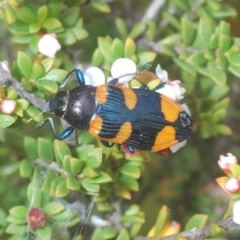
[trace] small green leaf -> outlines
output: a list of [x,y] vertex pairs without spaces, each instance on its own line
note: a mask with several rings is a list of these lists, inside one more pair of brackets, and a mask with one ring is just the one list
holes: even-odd
[[113,41],[111,48],[113,55],[113,57],[115,60],[119,58],[123,57],[124,53],[124,45],[122,41],[120,39],[116,38]]
[[37,149],[37,141],[36,139],[31,137],[25,136],[24,139],[24,145],[25,151],[30,160],[36,160],[38,156]]
[[127,38],[125,43],[124,52],[124,57],[129,58],[133,57],[131,56],[135,54],[136,49],[136,45],[132,38]]
[[107,202],[101,202],[97,203],[97,210],[100,212],[108,212],[113,211],[113,209],[112,205],[111,205]]
[[229,167],[232,174],[237,177],[240,177],[240,165],[236,164],[229,164]]
[[145,26],[142,22],[138,22],[140,23],[135,24],[131,31],[130,32],[128,36],[130,38],[134,39],[138,37],[144,32],[146,27]]
[[209,61],[208,64],[208,69],[210,76],[214,81],[217,84],[221,87],[223,88],[225,87],[227,78],[226,77],[226,73],[222,70],[220,68],[216,67],[214,63]]
[[39,240],[51,240],[52,238],[52,229],[48,226],[44,226],[44,227],[36,229],[36,238]]
[[149,42],[153,41],[154,38],[156,33],[156,22],[151,19],[147,19],[146,24],[147,24],[147,28],[145,32],[148,40]]
[[224,34],[228,36],[230,36],[231,31],[230,28],[230,24],[222,20],[219,25],[219,32],[220,34]]
[[68,195],[69,193],[69,189],[67,187],[66,179],[61,179],[61,180],[58,184],[54,194],[55,197],[60,197],[58,198],[63,197],[64,197]]
[[107,239],[105,240],[109,239],[113,239],[117,236],[118,232],[116,229],[117,228],[111,227],[106,227],[102,230],[104,231],[103,236],[104,234],[104,239]]
[[200,229],[204,227],[208,219],[208,216],[206,215],[201,214],[197,214],[195,215],[189,219],[189,220],[186,226],[185,227],[185,231],[189,231],[194,228],[200,228]]
[[237,13],[236,9],[228,4],[225,4],[221,3],[221,8],[217,11],[212,11],[211,14],[213,14],[214,17],[222,19],[228,17],[236,17],[238,13]]
[[47,19],[43,21],[42,26],[44,28],[48,30],[52,30],[62,27],[62,25],[60,21],[58,19],[54,18],[47,18]]
[[26,177],[31,177],[32,173],[32,167],[33,167],[30,161],[28,160],[22,160],[20,163],[19,169],[20,173],[20,176],[23,177],[28,178]]
[[88,37],[89,34],[88,33],[85,29],[81,28],[75,28],[75,27],[71,29],[76,39],[79,41]]
[[99,167],[100,167],[100,166],[102,162],[102,149],[100,148],[96,148],[92,150],[90,151],[92,152],[88,152],[87,157],[85,159],[81,159],[84,160],[85,164],[85,166],[91,167],[91,168],[95,169]]
[[135,204],[131,205],[125,212],[124,215],[135,215],[139,213],[140,212],[140,208],[139,205]]
[[233,65],[240,67],[240,53],[238,54],[236,54],[228,56],[227,59],[230,64]]
[[53,160],[54,154],[54,150],[52,142],[46,139],[42,138],[38,138],[38,154],[41,159],[48,163],[49,163]]
[[95,229],[91,238],[91,240],[105,240],[104,235],[104,234],[103,230],[99,227],[95,228]]
[[34,63],[32,69],[31,78],[33,79],[37,79],[43,76],[44,75],[44,71],[42,66],[38,63]]
[[85,167],[82,174],[85,176],[83,177],[90,178],[95,178],[99,176],[99,173],[93,169],[89,167]]
[[230,48],[231,44],[231,39],[228,35],[222,34],[220,34],[219,39],[218,46],[221,51],[225,52]]
[[41,28],[41,26],[39,22],[34,22],[30,24],[29,27],[29,32],[32,34],[38,32]]
[[125,175],[121,175],[118,180],[118,183],[128,189],[134,191],[138,191],[139,187],[139,186],[138,182],[134,179],[130,177]]
[[125,215],[121,217],[121,221],[124,222],[140,223],[141,224],[145,223],[145,220],[143,216],[137,215]]
[[118,30],[124,38],[126,38],[128,34],[127,26],[124,20],[119,18],[117,18],[116,21],[116,25],[118,29]]
[[45,191],[49,192],[51,189],[51,185],[55,178],[57,178],[57,173],[55,171],[51,170],[47,172],[42,185],[41,187],[41,191]]
[[63,164],[63,168],[68,172],[72,174],[76,174],[80,173],[81,170],[82,172],[83,166],[84,164],[82,160],[75,158],[72,157],[68,155],[65,155],[64,157]]
[[57,202],[51,202],[49,203],[42,208],[43,212],[47,215],[54,215],[63,211],[65,208],[61,203]]
[[48,3],[48,17],[49,17],[53,18],[58,17],[59,13],[60,13],[63,6],[62,7],[62,2],[56,2],[54,3]]
[[31,24],[31,23],[36,21],[36,18],[32,8],[24,7],[24,6],[20,8],[17,8],[15,11],[15,15],[16,13],[17,18],[26,23]]
[[62,82],[66,77],[68,73],[66,70],[58,69],[52,69],[43,76],[42,77],[37,79],[37,81],[47,80],[48,81],[52,81],[58,84]]
[[51,95],[56,94],[58,90],[58,86],[57,83],[47,80],[37,80],[36,79],[35,84],[39,89],[48,93]]
[[103,56],[99,48],[96,48],[92,56],[92,61],[91,61],[93,66],[100,66],[103,61]]
[[75,179],[77,178],[73,175],[69,175],[68,177],[67,175],[67,188],[71,190],[76,190],[76,191],[80,189],[80,183],[78,179]]
[[101,2],[91,2],[91,6],[97,10],[104,13],[109,13],[111,12],[111,8],[110,7],[107,3]]
[[183,42],[185,46],[191,46],[192,43],[194,39],[195,35],[195,31],[194,26],[192,22],[185,18],[182,18],[181,22],[182,28],[182,32]]
[[28,200],[31,204],[31,207],[34,208],[40,208],[41,206],[42,198],[42,194],[38,186],[36,185],[38,184],[30,183],[27,190],[27,194]]
[[140,169],[137,167],[132,166],[128,164],[125,164],[121,167],[120,167],[119,171],[123,174],[131,177],[136,179],[140,177]]
[[47,58],[45,59],[40,63],[45,73],[49,72],[54,63],[54,59],[52,58]]
[[204,53],[200,52],[196,52],[192,54],[191,54],[187,60],[187,62],[195,66],[199,66],[205,63],[206,61],[204,57]]
[[48,12],[48,10],[47,5],[45,5],[41,6],[38,10],[37,14],[38,16],[38,20],[40,23],[44,21],[46,19]]
[[227,60],[223,54],[218,54],[216,58],[214,63],[215,63],[216,66],[224,69],[228,66],[226,65],[228,65]]
[[139,54],[138,57],[138,65],[140,68],[144,66],[145,65],[147,64],[145,63],[153,62],[155,59],[157,55],[155,52],[143,52]]
[[117,238],[115,239],[118,240],[130,240],[130,237],[126,229],[124,227],[120,232]]
[[16,120],[15,118],[9,115],[6,115],[0,114],[0,129],[8,127],[13,124]]
[[181,34],[177,33],[178,34],[172,34],[160,40],[158,43],[162,45],[171,45],[171,46],[176,44],[177,43],[181,41],[181,36],[182,38]]
[[84,178],[85,183],[86,182],[98,184],[106,183],[111,181],[112,179],[108,174],[104,172],[100,172],[99,174],[100,175],[94,178]]
[[154,226],[155,227],[154,230],[154,236],[156,237],[165,226],[167,223],[169,219],[170,215],[170,213],[166,206],[163,206],[160,210],[158,214],[156,222]]
[[16,101],[18,106],[22,109],[24,110],[27,109],[28,105],[29,107],[29,102],[27,100],[23,99],[17,99]]
[[232,64],[229,64],[227,69],[234,75],[238,77],[240,77],[240,67]]
[[28,212],[28,208],[25,206],[18,206],[14,207],[9,210],[10,214],[16,217],[21,218],[26,218]]
[[212,61],[215,59],[215,55],[213,51],[208,49],[205,49],[204,56],[205,59]]
[[27,233],[28,229],[27,223],[26,225],[13,224],[9,224],[5,231],[6,233],[15,235],[18,237],[15,239],[19,239],[19,233],[24,236]]
[[17,63],[23,76],[28,79],[29,78],[30,78],[32,70],[32,62],[28,55],[26,55],[26,54],[22,52],[18,52],[17,59]]
[[18,225],[22,224],[20,225],[22,225],[26,223],[26,219],[24,218],[18,218],[12,215],[8,215],[7,219],[5,216],[4,220],[5,218],[7,222],[12,223]]
[[208,46],[210,50],[214,50],[218,47],[219,35],[215,33],[213,33],[210,39],[209,44]]
[[106,60],[106,61],[110,62],[114,61],[114,57],[113,59],[111,49],[112,43],[109,39],[101,37],[98,37],[98,45],[101,52],[103,56]]
[[164,11],[162,17],[164,19],[168,21],[172,26],[178,30],[182,29],[181,28],[181,25],[179,19],[170,13],[166,11]]
[[239,54],[240,52],[240,46],[237,44],[233,44],[235,45],[232,45],[228,51],[223,54],[227,57],[228,57],[232,55]]
[[175,58],[173,59],[176,64],[181,68],[193,76],[196,76],[196,71],[191,64],[188,63],[182,60]]
[[217,124],[212,127],[217,131],[215,132],[217,132],[224,135],[231,135],[232,133],[232,131],[230,127],[222,124]]
[[67,155],[71,155],[71,152],[69,148],[65,142],[58,140],[55,139],[54,142],[54,146],[55,154],[57,161],[58,164],[62,165],[63,159],[64,161],[64,156]]
[[100,188],[99,184],[91,183],[87,181],[85,180],[87,179],[84,179],[80,181],[83,188],[87,190],[89,193],[98,193],[100,189]]
[[61,21],[64,27],[67,28],[73,27],[77,20],[79,16],[79,7],[77,6],[69,8],[68,8],[63,12],[65,13],[61,14],[59,19],[61,19]]
[[5,3],[4,8],[5,18],[6,22],[10,25],[14,23],[16,20],[16,16],[14,11],[10,5],[6,4]]

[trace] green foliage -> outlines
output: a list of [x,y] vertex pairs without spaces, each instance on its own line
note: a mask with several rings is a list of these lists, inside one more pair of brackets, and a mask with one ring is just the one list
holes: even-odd
[[[24,0],[8,0],[0,5],[0,25],[11,39],[7,51],[12,50],[10,74],[18,81],[23,91],[30,93],[36,98],[47,101],[59,91],[59,87],[69,72],[80,62],[102,68],[106,77],[111,75],[110,70],[114,61],[120,58],[128,58],[134,61],[139,69],[152,61],[154,68],[159,64],[168,71],[169,79],[181,79],[186,90],[184,101],[189,106],[194,122],[193,136],[183,150],[163,159],[157,155],[146,152],[129,157],[115,147],[108,149],[104,147],[87,133],[78,132],[79,137],[74,144],[53,139],[49,128],[35,132],[33,124],[27,120],[43,121],[43,115],[36,105],[29,102],[10,86],[0,86],[0,102],[6,98],[16,101],[17,107],[11,115],[0,112],[0,177],[1,181],[0,236],[6,239],[27,239],[32,236],[38,239],[57,239],[55,235],[64,232],[60,239],[72,239],[72,234],[68,229],[73,227],[79,230],[89,216],[87,206],[78,206],[84,197],[91,209],[90,196],[94,199],[96,207],[91,215],[101,216],[101,220],[91,232],[91,240],[130,240],[139,235],[154,237],[165,236],[171,227],[172,219],[180,219],[187,230],[205,227],[208,219],[216,216],[212,212],[212,203],[202,193],[210,173],[216,175],[216,164],[211,157],[216,154],[216,147],[208,146],[218,135],[233,136],[230,142],[235,141],[239,146],[239,137],[229,123],[229,119],[238,121],[240,114],[231,101],[232,89],[239,84],[235,79],[240,77],[240,39],[232,36],[229,23],[223,19],[236,17],[237,13],[233,7],[216,0],[207,0],[197,1],[168,0],[161,6],[158,15],[151,19],[139,19],[148,7],[149,1],[139,1],[137,10],[130,1],[127,8],[121,1],[110,2],[77,0],[63,1],[50,1],[46,4]],[[61,46],[54,57],[48,58],[39,51],[38,42],[44,34],[53,34]],[[151,90],[161,83],[151,67],[130,82],[131,87],[139,87],[145,83]],[[40,228],[31,227],[29,214],[32,209],[40,209],[46,217],[46,223]],[[224,234],[224,230],[215,224],[209,226],[212,237]],[[231,201],[225,217],[231,216],[233,203],[240,198],[239,193],[231,195]],[[230,168],[234,175],[240,176],[239,165],[233,164]],[[84,239],[85,230],[74,233],[74,240]],[[6,47],[2,45],[1,58],[8,58],[4,54]],[[70,82],[68,89],[75,85]],[[175,239],[181,239],[180,233]],[[174,209],[172,216],[169,209]],[[146,220],[151,214],[151,221]],[[225,183],[226,177],[220,180]]]

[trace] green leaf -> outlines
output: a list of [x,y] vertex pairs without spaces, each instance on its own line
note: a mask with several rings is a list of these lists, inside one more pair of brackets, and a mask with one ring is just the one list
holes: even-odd
[[100,172],[99,174],[100,175],[94,178],[84,178],[83,181],[89,183],[99,184],[106,183],[112,181],[112,179],[108,174],[104,172]]
[[117,238],[115,239],[118,240],[130,240],[130,237],[126,229],[124,228],[123,227],[119,234]]
[[213,33],[210,39],[209,44],[208,46],[210,50],[214,50],[218,47],[219,35],[215,33]]
[[222,124],[217,124],[212,127],[217,131],[215,132],[217,132],[224,135],[231,135],[232,133],[232,131],[230,127]]
[[91,61],[93,66],[100,66],[103,61],[103,56],[99,48],[96,48],[92,56],[92,61]]
[[40,63],[45,73],[49,72],[54,63],[54,59],[52,58],[47,58],[45,59]]
[[157,55],[155,52],[143,52],[139,54],[138,57],[138,65],[139,67],[143,67],[146,63],[153,62],[155,59]]
[[153,41],[156,33],[156,25],[155,21],[154,21],[151,19],[147,19],[146,24],[147,24],[147,28],[145,32],[148,40],[149,42]]
[[114,210],[112,206],[113,205],[111,205],[107,202],[101,202],[97,203],[97,210],[100,212],[109,212]]
[[[29,41],[29,47],[31,51],[35,54],[37,54],[39,52],[38,49],[38,43],[40,38],[40,34],[38,33],[31,35],[31,37]],[[33,71],[34,71],[32,68],[32,74],[34,74]]]
[[71,29],[76,39],[80,41],[81,40],[86,38],[86,36],[87,38],[89,34],[88,33],[85,29],[81,28],[75,28],[75,27]]
[[196,71],[191,64],[187,63],[184,61],[180,59],[175,58],[173,59],[176,64],[181,68],[193,76],[196,76]]
[[22,160],[20,163],[19,169],[20,173],[20,176],[23,177],[28,178],[26,177],[31,177],[32,173],[32,167],[33,167],[30,161],[28,160]]
[[100,189],[100,188],[99,184],[91,183],[87,181],[85,180],[87,179],[84,179],[80,181],[83,188],[87,190],[89,193],[98,193]]
[[24,139],[24,145],[25,151],[30,160],[36,160],[38,156],[37,147],[37,141],[36,139],[31,137],[25,136]]
[[124,52],[124,57],[129,58],[133,57],[131,56],[135,54],[136,49],[136,45],[132,38],[127,38],[125,43]]
[[172,34],[160,40],[158,43],[162,45],[171,45],[171,46],[176,44],[181,41],[181,36],[182,38],[181,34],[177,33],[178,34]]
[[231,39],[228,35],[222,34],[220,34],[218,44],[219,49],[224,52],[226,52],[231,46]]
[[134,191],[138,191],[139,187],[139,186],[138,182],[134,179],[130,177],[125,175],[121,175],[118,180],[118,183],[128,189]]
[[[46,191],[50,192],[50,191],[52,187],[51,185],[53,181],[57,178],[57,173],[55,171],[51,170],[47,172],[42,185],[41,187],[41,191]],[[52,194],[53,196],[53,193]]]
[[128,34],[127,26],[124,20],[120,18],[118,18],[114,21],[116,22],[116,27],[117,25],[118,30],[124,38],[126,38]]
[[125,212],[124,215],[135,215],[139,213],[140,212],[140,208],[139,205],[135,204],[131,205]]
[[28,208],[25,206],[17,206],[15,207],[14,207],[9,210],[10,214],[16,217],[21,218],[26,218],[26,217],[28,213]]
[[28,55],[26,55],[26,54],[22,52],[18,52],[17,59],[17,63],[23,76],[28,79],[29,78],[30,78],[32,70],[32,62]]
[[64,157],[63,164],[63,168],[68,172],[72,174],[77,174],[81,172],[83,168],[83,167],[84,164],[82,160],[75,158],[72,157],[68,155],[65,155]]
[[240,165],[236,164],[229,164],[229,167],[231,172],[234,176],[239,177],[240,175]]
[[81,159],[84,160],[85,164],[85,166],[91,167],[91,168],[95,169],[99,167],[100,167],[100,166],[102,162],[102,149],[100,148],[96,148],[94,149],[90,152],[88,154],[86,158],[87,159]]
[[232,64],[229,64],[228,66],[228,70],[234,75],[238,77],[240,77],[240,67]]
[[54,18],[58,17],[59,13],[60,13],[63,6],[62,7],[63,3],[61,2],[58,2],[54,3],[48,3],[48,17],[53,18]]
[[104,239],[108,240],[106,239],[113,239],[117,236],[118,232],[116,229],[117,228],[111,227],[106,227],[103,229],[103,233]]
[[78,179],[73,175],[69,175],[68,177],[67,175],[67,188],[71,190],[76,190],[76,191],[80,189],[80,183]]
[[60,21],[58,19],[54,18],[47,18],[47,19],[43,21],[42,26],[44,28],[48,30],[52,30],[62,27],[62,25]]
[[146,27],[144,26],[146,25],[141,22],[140,22],[136,24],[135,24],[131,31],[130,32],[128,36],[130,38],[134,39],[138,37],[142,34],[144,33]]
[[200,228],[200,229],[204,227],[208,219],[208,216],[206,215],[201,214],[197,214],[195,215],[189,219],[189,220],[186,226],[185,227],[185,231],[189,231],[194,228]]
[[18,106],[22,109],[24,110],[27,109],[28,105],[29,107],[29,102],[27,100],[23,99],[17,99],[16,101]]
[[83,173],[82,173],[85,178],[95,178],[99,176],[99,173],[93,169],[89,167],[85,167],[83,171]]
[[225,4],[221,3],[221,8],[217,11],[212,11],[212,13],[214,17],[222,19],[228,17],[236,17],[238,13],[237,12],[235,8],[227,4]]
[[10,25],[14,23],[16,20],[16,16],[14,11],[10,5],[6,4],[5,3],[4,8],[5,18],[6,22]]
[[51,202],[49,203],[42,208],[43,212],[47,215],[54,215],[63,211],[65,208],[61,203],[57,202]]
[[164,20],[168,20],[168,21],[172,26],[178,30],[182,29],[181,28],[181,25],[179,19],[173,15],[169,13],[166,11],[164,11],[162,17]]
[[44,226],[44,227],[36,229],[36,234],[37,240],[51,240],[52,238],[52,229],[48,226]]
[[31,78],[33,79],[37,79],[43,76],[44,75],[44,71],[42,66],[38,63],[35,62],[33,65],[32,69]]
[[38,16],[38,20],[40,23],[44,21],[46,18],[48,14],[48,10],[47,5],[42,5],[38,10],[37,14]]
[[228,36],[230,36],[231,31],[230,28],[230,24],[222,20],[219,25],[219,32],[220,34],[224,34]]
[[109,13],[111,12],[111,8],[110,7],[107,3],[101,2],[91,2],[91,6],[97,10],[104,13]]
[[104,58],[105,58],[107,62],[113,62],[114,60],[113,56],[112,55],[111,49],[112,43],[109,39],[100,37],[98,37],[98,45],[101,52]]
[[76,38],[74,32],[71,30],[65,30],[62,32],[58,33],[58,35],[57,36],[59,41],[62,45],[67,46],[74,44],[76,42]]
[[140,177],[140,169],[137,167],[132,166],[126,163],[127,164],[125,164],[121,167],[120,167],[119,171],[123,174],[131,177],[136,179]]
[[217,84],[221,87],[223,88],[225,87],[227,78],[226,77],[226,73],[224,71],[217,67],[215,65],[213,62],[209,61],[208,64],[208,69],[210,76],[216,84]]
[[28,185],[27,194],[28,200],[31,204],[31,207],[34,208],[39,208],[41,207],[42,195],[42,194],[38,186],[36,185],[38,184],[31,183]]
[[195,35],[195,31],[194,26],[192,22],[185,18],[182,18],[181,21],[182,28],[182,32],[183,42],[185,46],[191,46],[192,43],[194,39]]
[[56,82],[54,82],[47,80],[37,80],[36,79],[35,84],[39,89],[48,93],[52,95],[57,93],[58,89],[58,86]]
[[54,142],[54,147],[56,159],[58,164],[60,164],[60,166],[62,166],[62,162],[63,162],[65,154],[66,155],[71,155],[71,152],[69,148],[65,142],[58,140],[55,139]]
[[240,67],[240,53],[238,54],[236,54],[228,56],[227,59],[230,64],[233,65]]
[[196,52],[192,54],[191,54],[187,60],[187,62],[195,66],[199,66],[205,63],[206,61],[204,57],[204,53],[200,52]]
[[154,237],[156,237],[161,231],[165,226],[167,223],[169,219],[170,215],[169,211],[166,206],[163,206],[160,210],[157,217],[156,223],[154,225],[155,229],[154,227]]
[[119,58],[123,57],[124,53],[124,45],[122,41],[120,39],[116,38],[113,41],[111,48],[113,56],[113,57],[115,60]]
[[69,189],[67,187],[66,179],[61,179],[61,180],[58,184],[55,190],[54,196],[60,198],[60,197],[64,197],[68,195],[69,193]]
[[9,115],[6,115],[0,114],[0,129],[8,127],[13,124],[16,120],[15,118]]
[[43,80],[52,81],[58,84],[60,84],[66,77],[68,73],[66,70],[58,69],[52,69],[43,76],[42,77],[37,79],[38,82]]
[[141,224],[145,223],[145,220],[143,216],[139,215],[125,215],[121,217],[121,221],[124,222],[140,223]]
[[62,23],[65,28],[68,28],[73,27],[77,20],[79,16],[79,10],[80,10],[79,6],[74,6],[76,7],[67,8],[65,12],[64,10],[64,13],[60,15],[60,18]]
[[13,224],[9,224],[5,231],[6,233],[10,234],[17,235],[17,238],[14,240],[18,240],[19,238],[19,233],[24,236],[27,232],[28,228],[27,224],[25,225]]
[[39,22],[34,22],[30,24],[29,27],[29,32],[32,34],[38,32],[41,28],[41,26]]
[[228,51],[223,54],[227,57],[228,57],[232,55],[239,54],[240,52],[240,46],[237,44],[233,44]]
[[5,218],[7,222],[12,223],[18,225],[22,224],[20,225],[22,225],[26,223],[26,218],[18,218],[12,215],[8,215],[7,219],[5,216],[4,220]]
[[36,21],[36,17],[34,13],[32,8],[24,7],[24,6],[15,10],[15,15],[16,13],[17,18],[26,23],[31,24],[31,23]]
[[41,159],[48,163],[49,163],[53,160],[54,154],[54,150],[52,142],[46,139],[42,138],[38,138],[38,154]]
[[225,69],[227,66],[228,65],[227,60],[224,55],[219,53],[216,58],[214,63],[216,63],[214,64],[218,67],[219,66],[221,68]]
[[105,240],[104,235],[104,234],[103,230],[99,227],[95,228],[95,229],[91,238],[91,240]]

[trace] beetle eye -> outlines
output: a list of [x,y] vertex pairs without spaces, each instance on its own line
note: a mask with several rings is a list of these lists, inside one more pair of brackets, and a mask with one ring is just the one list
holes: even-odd
[[66,109],[68,98],[68,91],[59,91],[54,98],[50,99],[49,103],[49,107],[51,111],[55,113],[57,116],[62,117],[63,117],[64,114]]

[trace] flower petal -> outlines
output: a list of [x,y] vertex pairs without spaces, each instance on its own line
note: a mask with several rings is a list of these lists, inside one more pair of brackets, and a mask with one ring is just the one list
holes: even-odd
[[167,71],[162,69],[160,65],[161,64],[158,64],[155,70],[155,72],[158,78],[162,80],[162,82],[167,82],[168,80],[168,75]]
[[92,67],[88,68],[84,73],[85,83],[87,85],[98,86],[104,84],[105,84],[105,76],[103,72],[100,68],[96,67]]
[[240,226],[240,213],[239,215],[240,211],[240,200],[239,200],[235,202],[233,206],[233,219],[232,219],[234,223],[239,224]]

